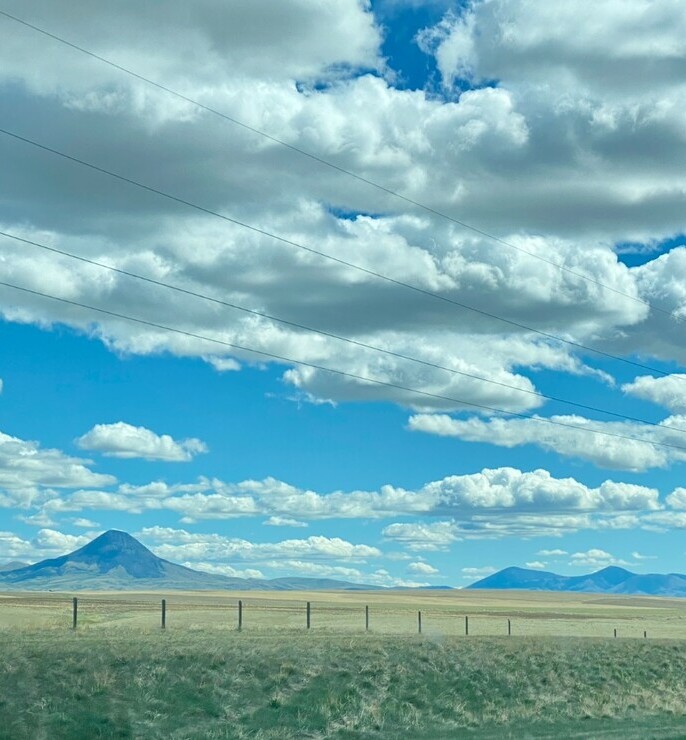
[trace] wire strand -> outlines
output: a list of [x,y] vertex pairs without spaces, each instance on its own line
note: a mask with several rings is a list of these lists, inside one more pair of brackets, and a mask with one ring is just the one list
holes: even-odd
[[119,319],[219,345],[286,363],[302,366],[362,382],[402,391],[424,397],[529,420],[578,431],[645,444],[657,447],[672,449],[686,453],[686,447],[665,442],[640,438],[560,421],[555,419],[517,412],[418,389],[325,366],[246,346],[146,320],[86,304],[17,285],[4,281],[0,281],[1,286]]
[[204,111],[221,118],[248,131],[263,137],[276,144],[365,184],[426,212],[455,224],[497,243],[539,260],[562,271],[656,311],[673,316],[673,312],[648,301],[615,288],[553,260],[547,258],[434,208],[334,163],[307,150],[290,143],[194,99],[128,68],[5,11],[0,10],[0,15],[22,25],[103,63],[136,79],[174,96]]
[[189,296],[305,331],[314,333],[362,348],[450,373],[523,393],[546,400],[564,404],[585,410],[604,414],[625,420],[685,433],[686,429],[671,427],[661,423],[560,397],[548,395],[538,391],[524,388],[453,368],[412,356],[390,350],[304,324],[285,319],[232,302],[217,298],[169,283],[126,270],[7,232],[0,230],[0,236],[125,276]]
[[74,163],[185,206],[285,244],[366,274],[377,279],[480,315],[582,350],[664,376],[669,376],[669,372],[641,363],[543,331],[489,312],[410,283],[383,274],[376,271],[321,251],[224,214],[205,207],[89,162],[3,128],[0,128],[0,133],[14,139]]

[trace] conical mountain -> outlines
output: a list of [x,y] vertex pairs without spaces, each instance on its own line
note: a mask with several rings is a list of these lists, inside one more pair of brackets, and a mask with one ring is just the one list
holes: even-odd
[[120,569],[134,578],[164,578],[166,561],[156,556],[140,542],[126,532],[115,530],[109,530],[74,552],[54,559],[45,560],[24,570],[36,573],[50,569],[57,571],[70,567],[93,568],[99,573],[108,573],[115,569]]
[[228,588],[227,583],[235,580],[241,583],[241,579],[229,579],[221,576],[199,572],[161,559],[128,533],[116,530],[109,530],[74,552],[55,558],[46,559],[35,564],[0,574],[0,586],[13,585],[26,589],[69,589],[188,588]]
[[0,590],[7,589],[69,591],[81,589],[100,590],[126,590],[137,589],[160,590],[180,589],[185,590],[244,590],[249,589],[280,590],[294,587],[292,581],[297,580],[299,587],[305,589],[365,588],[361,585],[324,579],[281,579],[269,580],[236,578],[197,571],[160,558],[125,531],[109,530],[74,552],[55,558],[47,559],[35,564],[0,573]]

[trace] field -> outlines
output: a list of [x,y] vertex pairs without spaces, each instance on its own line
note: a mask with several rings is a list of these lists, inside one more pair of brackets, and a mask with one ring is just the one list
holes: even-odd
[[[0,603],[0,738],[379,738],[526,737],[686,737],[686,603],[670,600],[582,595],[431,591],[427,592],[311,593],[167,593],[167,629],[160,630],[160,594],[79,594],[79,627],[71,631],[71,599],[61,594],[3,594]],[[243,631],[236,631],[237,599],[244,601]],[[305,629],[305,602],[312,603],[310,631]],[[365,605],[370,607],[370,632],[365,632]],[[422,609],[422,635],[418,635],[417,612]],[[464,635],[464,615],[469,615],[469,636]],[[507,618],[512,624],[512,636],[507,636]]]

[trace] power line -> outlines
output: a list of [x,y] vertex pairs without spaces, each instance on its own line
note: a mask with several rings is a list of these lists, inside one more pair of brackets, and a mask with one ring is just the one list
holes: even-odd
[[475,307],[413,284],[385,275],[374,270],[321,251],[224,214],[205,207],[89,162],[0,127],[0,133],[74,163],[167,199],[261,235],[363,273],[391,284],[411,290],[417,293],[536,334],[597,355],[665,376],[671,375],[669,372],[641,363],[549,333]]
[[359,347],[381,353],[395,358],[413,362],[425,366],[523,393],[543,399],[568,405],[578,408],[619,418],[624,420],[686,433],[686,429],[670,427],[664,424],[563,398],[549,395],[460,370],[412,356],[390,350],[297,322],[285,319],[232,302],[220,299],[179,286],[106,264],[98,261],[0,230],[0,235],[18,242],[29,245],[128,277],[171,290],[181,294],[196,298],[305,331],[314,333]]
[[1,286],[87,310],[134,323],[227,347],[236,350],[270,358],[278,361],[310,368],[347,378],[425,397],[480,409],[515,417],[598,435],[626,440],[654,446],[678,450],[686,454],[686,447],[587,427],[520,412],[516,412],[418,389],[349,372],[257,349],[146,320],[52,295],[44,292],[20,286],[4,281],[0,281]]
[[488,239],[539,260],[576,277],[596,285],[623,297],[646,306],[656,311],[672,316],[674,312],[655,305],[648,301],[615,288],[555,261],[535,253],[468,223],[413,199],[394,190],[299,147],[196,100],[128,68],[5,11],[0,10],[0,15],[5,17],[105,64],[132,77],[174,96],[207,112],[290,150],[320,164],[352,178],[404,202],[462,227]]

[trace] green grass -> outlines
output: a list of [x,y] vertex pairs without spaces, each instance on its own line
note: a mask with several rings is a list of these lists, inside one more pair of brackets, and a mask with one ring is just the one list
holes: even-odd
[[287,633],[273,635],[210,631],[169,632],[118,629],[62,633],[12,630],[0,634],[0,737],[16,739],[101,738],[407,738],[501,737],[686,737],[686,643],[661,641],[531,638],[434,639],[418,637]]

